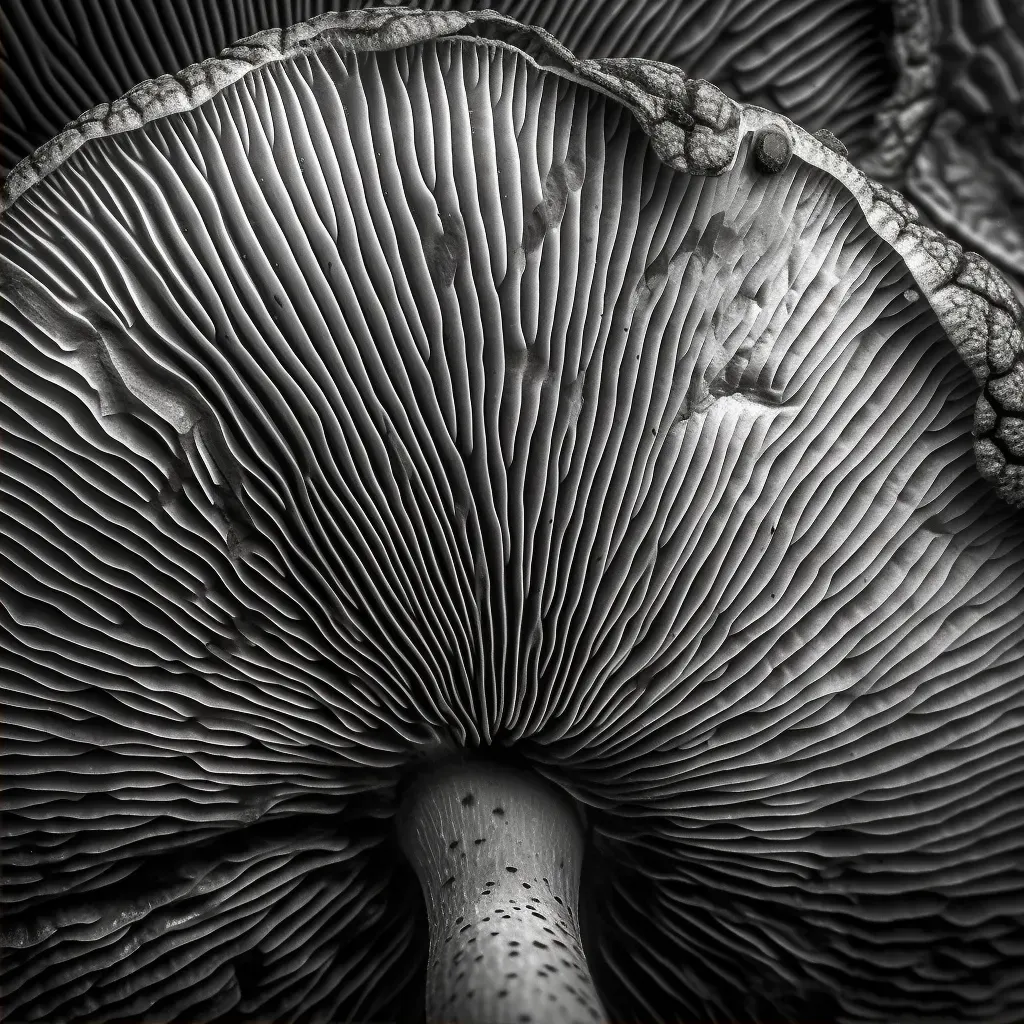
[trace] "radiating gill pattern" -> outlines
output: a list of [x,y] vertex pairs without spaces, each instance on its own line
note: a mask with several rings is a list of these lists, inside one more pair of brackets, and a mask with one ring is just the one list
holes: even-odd
[[[96,815],[96,831],[87,827],[92,790],[79,787],[79,819],[72,834],[56,816],[17,831],[22,843],[5,853],[2,985],[6,1018],[13,1021],[292,1020],[389,1019],[421,969],[422,958],[414,941],[415,918],[408,910],[416,892],[380,871],[380,828],[361,836],[357,815],[349,817],[345,836],[327,820],[318,826],[268,818],[230,833],[183,823],[172,811],[161,814],[154,795],[148,818],[133,813]],[[111,783],[115,799],[128,787]],[[160,784],[156,772],[150,772],[150,788]],[[5,815],[16,825],[20,818],[16,810]]]
[[[995,499],[976,471],[969,433],[976,386],[899,257],[832,176],[797,159],[775,176],[760,173],[745,140],[732,170],[712,179],[671,171],[622,107],[507,50],[457,39],[371,55],[324,49],[255,70],[197,109],[86,145],[21,197],[0,222],[0,337],[5,357],[2,587],[8,848],[26,871],[20,914],[3,983],[7,1002],[29,1019],[126,1017],[202,974],[225,1009],[254,1006],[227,965],[245,953],[262,969],[275,938],[250,919],[250,900],[196,905],[195,974],[178,976],[170,948],[152,972],[134,971],[169,927],[155,896],[125,909],[133,924],[96,909],[151,854],[200,858],[210,836],[236,835],[244,869],[294,891],[295,903],[272,904],[303,944],[306,891],[331,921],[348,906],[367,940],[314,958],[346,1012],[373,1016],[409,965],[357,958],[372,936],[399,960],[409,934],[374,897],[373,847],[288,833],[393,784],[400,770],[463,745],[510,744],[599,811],[619,844],[646,833],[671,851],[656,916],[670,935],[686,927],[687,865],[713,856],[720,887],[757,885],[768,905],[802,910],[813,904],[811,875],[882,857],[893,881],[862,916],[820,917],[820,949],[790,952],[851,1019],[880,1019],[863,992],[877,976],[921,997],[917,1019],[936,1021],[982,1003],[1009,1018],[1010,983],[950,983],[891,951],[930,945],[928,929],[900,931],[899,947],[846,933],[898,924],[903,902],[941,900],[964,942],[1012,943],[998,929],[1020,887],[1024,546],[1020,513]],[[684,973],[639,950],[636,964],[681,999],[714,1007],[724,975],[698,955]],[[740,910],[720,924],[720,946],[770,979],[771,944]],[[320,995],[297,955],[272,969],[291,1000],[273,1019],[301,1019]],[[45,847],[84,901],[80,919],[59,912],[32,858]],[[46,991],[23,975],[44,942],[62,968]],[[285,854],[261,845],[263,826],[286,830]],[[660,995],[635,983],[628,1013]]]
[[[627,845],[602,838],[597,842],[612,869],[600,875],[600,913],[585,936],[591,968],[610,983],[602,993],[609,1019],[767,1021],[966,1021],[1016,1024],[1024,1008],[1017,965],[1024,951],[1020,889],[1019,821],[1006,813],[1005,792],[1015,783],[995,756],[948,811],[951,835],[920,845],[913,828],[906,829],[901,847],[892,837],[884,853],[871,854],[863,832],[837,826],[827,854],[794,836],[787,849],[768,849],[754,837],[737,832],[728,844],[700,841],[689,828],[666,837],[631,835]],[[982,843],[964,843],[956,828],[972,834],[979,827],[986,834]],[[904,820],[891,825],[891,833],[906,827]]]
[[[712,79],[735,98],[781,111],[811,131],[828,126],[858,153],[868,145],[873,115],[892,89],[894,73],[885,48],[891,18],[886,5],[873,0],[689,0],[685,4],[670,0],[498,0],[484,5],[462,0],[427,1],[408,5],[437,11],[492,7],[522,22],[545,28],[581,57],[642,57],[676,63],[692,76]],[[288,26],[327,12],[383,5],[355,0],[227,0],[71,0],[41,5],[33,0],[8,0],[0,11],[0,32],[6,41],[0,67],[5,86],[0,98],[0,166],[7,170],[85,110],[118,97],[138,83],[213,56],[244,37],[267,28]]]

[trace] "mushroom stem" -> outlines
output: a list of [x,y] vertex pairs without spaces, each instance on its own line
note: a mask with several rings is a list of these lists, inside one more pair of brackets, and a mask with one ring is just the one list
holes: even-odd
[[605,1019],[580,942],[577,907],[584,838],[580,819],[570,800],[536,775],[493,763],[466,762],[440,767],[417,781],[404,800],[398,816],[399,842],[418,875],[425,897],[430,929],[426,1006],[427,1021],[472,1024],[539,1024],[552,1020],[588,1024]]

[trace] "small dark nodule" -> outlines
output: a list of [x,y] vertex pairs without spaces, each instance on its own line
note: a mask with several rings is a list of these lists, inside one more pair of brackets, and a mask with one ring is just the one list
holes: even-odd
[[762,130],[757,135],[754,148],[756,161],[760,169],[767,173],[779,173],[787,167],[792,154],[792,148],[789,138],[781,129],[768,127]]
[[462,806],[467,807],[472,805],[474,801],[473,793],[468,793],[461,798],[461,802]]

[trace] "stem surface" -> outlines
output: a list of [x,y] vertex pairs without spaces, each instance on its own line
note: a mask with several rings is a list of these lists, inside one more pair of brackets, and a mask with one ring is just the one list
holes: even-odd
[[569,799],[544,780],[528,772],[486,762],[463,762],[434,770],[416,782],[404,801],[398,817],[399,842],[416,871],[424,892],[430,928],[426,1007],[427,1021],[466,1024],[541,1024],[557,1021],[569,1024],[592,1024],[605,1018],[580,943],[577,908],[584,838],[580,820]]

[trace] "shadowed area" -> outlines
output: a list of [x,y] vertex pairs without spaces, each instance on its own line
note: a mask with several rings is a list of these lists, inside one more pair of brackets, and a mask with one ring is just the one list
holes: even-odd
[[1024,150],[1024,7],[1012,0],[901,0],[895,6],[894,62],[900,69],[899,84],[879,111],[875,149],[863,158],[868,173],[904,191],[930,221],[997,266],[1012,282],[1018,298],[1024,297]]
[[[1015,1021],[1023,993],[1009,966],[1020,947],[1024,542],[1020,512],[998,501],[977,472],[969,433],[977,385],[899,257],[832,174],[795,158],[777,175],[759,172],[746,135],[732,169],[717,178],[672,171],[622,106],[505,48],[462,39],[376,53],[322,48],[254,70],[194,110],[86,144],[21,196],[0,221],[0,343],[5,354],[2,595],[6,850],[3,988],[9,1014],[42,1021],[268,1013],[276,1021],[383,1015],[422,966],[384,839],[399,778],[458,747],[509,747],[595,810],[596,844],[616,871],[596,952],[614,973],[594,978],[613,1018],[807,1020],[824,1007],[842,1020]],[[158,884],[143,865],[174,853],[182,873]],[[213,836],[233,853],[214,867],[202,851]],[[957,971],[936,967],[936,938]]]

